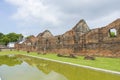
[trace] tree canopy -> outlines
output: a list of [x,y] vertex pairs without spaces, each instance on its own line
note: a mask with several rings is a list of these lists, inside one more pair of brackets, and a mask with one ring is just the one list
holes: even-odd
[[0,44],[2,45],[6,45],[10,42],[16,42],[20,40],[22,37],[23,39],[23,35],[21,34],[12,33],[6,34],[0,33]]

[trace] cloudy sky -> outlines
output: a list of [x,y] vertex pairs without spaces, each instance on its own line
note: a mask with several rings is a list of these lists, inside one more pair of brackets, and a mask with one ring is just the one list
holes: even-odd
[[0,0],[0,32],[4,33],[5,34],[12,32],[21,33],[25,35],[36,35],[45,30],[49,30],[55,35],[61,34],[72,28],[80,19],[84,19],[87,23],[90,28],[96,28],[104,26],[120,17],[120,0]]

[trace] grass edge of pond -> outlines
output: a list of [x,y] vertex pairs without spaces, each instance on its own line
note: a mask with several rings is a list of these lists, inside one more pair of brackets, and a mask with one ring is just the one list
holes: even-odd
[[[56,60],[64,62],[67,62],[80,65],[89,66],[91,67],[104,69],[114,71],[120,72],[120,67],[119,69],[120,63],[116,63],[119,62],[120,62],[120,58],[111,58],[97,57],[98,58],[94,61],[88,60],[83,60],[83,57],[82,56],[78,56],[78,58],[76,59],[69,58],[65,58],[57,57],[56,54],[52,54],[42,55],[40,54],[39,56],[36,52],[32,52],[28,53],[25,51],[19,51],[13,50],[15,51],[4,51],[0,52],[0,55],[15,54],[24,54],[34,56],[45,58],[52,59],[52,60]],[[102,66],[101,64],[102,61]],[[109,61],[106,61],[107,60]],[[105,64],[107,65],[104,65]]]

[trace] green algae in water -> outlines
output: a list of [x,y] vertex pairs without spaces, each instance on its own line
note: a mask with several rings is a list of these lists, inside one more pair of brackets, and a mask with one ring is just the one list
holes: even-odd
[[61,74],[56,72],[53,70],[47,74],[45,73],[41,70],[36,67],[36,63],[33,63],[34,59],[33,61],[32,58],[23,57],[25,58],[23,58],[18,56],[10,57],[6,55],[7,56],[1,56],[0,59],[0,76],[2,80],[69,80]]
[[[72,65],[64,64],[60,63],[47,60],[40,59],[36,58],[30,57],[19,55],[18,55],[15,57],[1,56],[0,59],[0,75],[3,79],[4,80],[120,80],[120,75],[116,74],[107,73],[107,72],[98,71],[90,69],[80,67],[76,66],[70,66]],[[3,71],[4,70],[6,71]]]

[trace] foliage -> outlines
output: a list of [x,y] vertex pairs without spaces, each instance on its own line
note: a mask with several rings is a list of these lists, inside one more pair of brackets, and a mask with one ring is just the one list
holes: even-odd
[[2,38],[2,42],[1,43],[5,45],[7,45],[8,42],[9,44],[10,40],[7,36],[5,36]]
[[2,33],[0,33],[0,39],[5,35]]
[[11,33],[4,35],[6,34],[0,33],[0,45],[6,45],[10,42],[15,42],[19,40],[19,39],[24,37],[23,36],[22,34]]
[[110,37],[116,37],[115,32],[110,32]]
[[10,42],[15,42],[19,40],[19,39],[22,35],[22,34],[10,33],[8,34],[7,35],[7,36],[10,40]]
[[3,33],[0,33],[0,44],[4,44],[3,40],[2,42],[4,35]]

